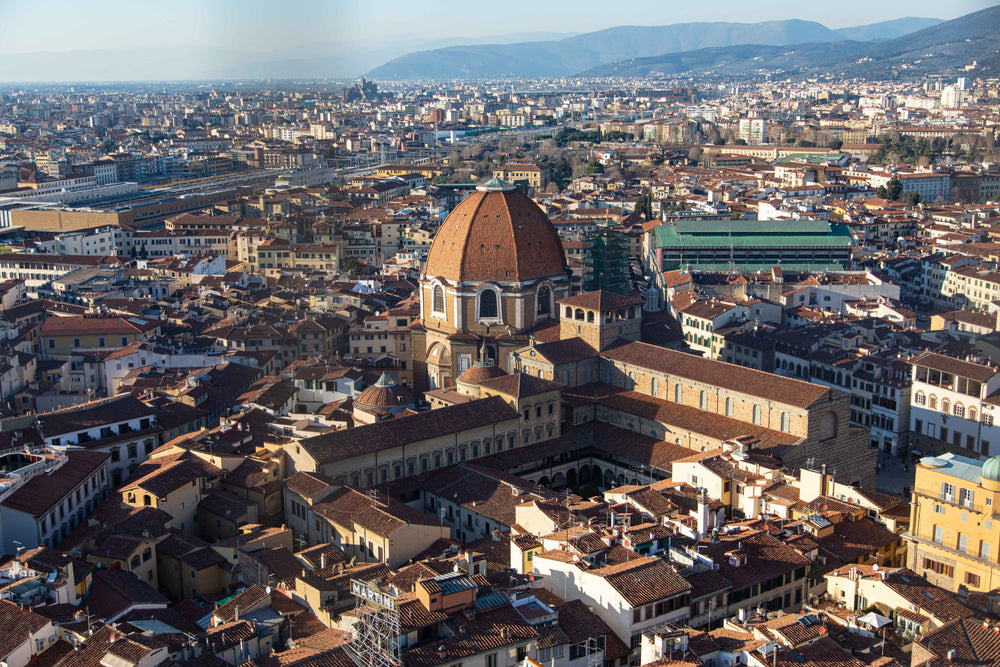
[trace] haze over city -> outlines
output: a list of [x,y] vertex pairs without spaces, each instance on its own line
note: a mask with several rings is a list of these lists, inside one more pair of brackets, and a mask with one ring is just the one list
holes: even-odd
[[1000,4],[985,2],[507,2],[119,2],[91,5],[43,0],[0,8],[0,667],[931,667],[1000,665]]

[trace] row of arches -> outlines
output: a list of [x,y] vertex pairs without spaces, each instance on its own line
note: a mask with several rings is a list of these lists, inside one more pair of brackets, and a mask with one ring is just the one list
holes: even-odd
[[[468,443],[427,452],[401,460],[386,462],[347,474],[336,475],[335,479],[342,484],[349,484],[357,488],[368,487],[420,473],[515,448],[517,435],[512,432],[505,435],[498,435],[494,438],[485,438]],[[536,428],[536,435],[540,436],[541,430]]]
[[[502,297],[499,290],[491,285],[480,286],[476,293],[476,316],[478,320],[495,320],[500,318]],[[537,289],[535,295],[535,306],[536,316],[547,316],[552,314],[554,306],[552,288],[547,284],[542,284]],[[446,306],[446,295],[443,285],[436,284],[432,286],[431,313],[444,319],[447,315]]]
[[607,468],[603,469],[597,465],[583,464],[578,469],[572,468],[549,475],[544,475],[538,479],[538,484],[552,489],[575,488],[593,484],[605,489],[628,484],[641,484],[646,483],[634,476],[629,476],[624,473],[616,474],[614,470]]
[[[940,412],[962,418],[966,418],[972,421],[979,421],[980,416],[976,406],[969,406],[967,409],[961,401],[951,402],[950,398],[944,397],[940,399]],[[916,404],[920,406],[925,406],[932,410],[939,410],[939,398],[933,393],[927,395],[922,391],[918,391],[914,398]],[[984,422],[989,421],[990,415],[983,413],[982,418]]]
[[[760,404],[754,404],[751,409],[751,423],[763,426],[763,412]],[[782,411],[779,416],[779,429],[783,432],[789,433],[791,428],[791,417],[789,413]],[[709,412],[709,391],[701,389],[698,395],[698,409]],[[679,382],[674,384],[673,402],[684,404],[685,398],[685,387]],[[723,416],[735,418],[735,403],[733,397],[725,397]],[[659,378],[653,376],[650,383],[650,389],[652,397],[660,397]],[[635,390],[637,385],[635,371],[630,371],[627,376],[626,389]],[[612,371],[609,366],[609,383]]]

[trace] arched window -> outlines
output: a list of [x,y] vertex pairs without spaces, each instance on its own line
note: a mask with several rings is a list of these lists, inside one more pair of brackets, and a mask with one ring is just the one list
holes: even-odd
[[550,314],[551,310],[551,291],[548,286],[542,286],[539,290],[537,296],[537,314]]
[[567,306],[565,308],[565,317],[569,319],[569,318],[573,318],[572,317],[573,312],[571,307]]
[[921,405],[926,405],[926,395],[922,392],[918,391],[915,397],[916,404]]
[[780,430],[786,433],[790,431],[790,415],[786,412],[782,412],[780,419]]
[[433,287],[432,311],[443,314],[445,313],[445,295],[443,287],[439,285]]
[[651,379],[651,395],[656,398],[658,394],[658,378],[655,377]]
[[590,323],[594,323],[594,311],[588,311],[587,314],[587,322]]
[[151,497],[147,494],[146,493],[143,497],[143,505],[146,506],[151,506]]
[[494,290],[486,289],[479,294],[479,300],[478,317],[481,319],[494,319],[498,317],[498,303],[497,294]]
[[727,397],[725,404],[725,416],[729,417],[733,417],[734,407],[734,402],[731,397]]
[[706,390],[701,390],[699,396],[699,408],[702,410],[708,410],[708,396]]
[[956,403],[954,407],[954,415],[958,417],[964,417],[964,411],[965,413],[964,406],[960,403]]
[[636,383],[635,373],[631,370],[628,374],[628,379],[627,388],[630,390],[634,390]]
[[941,409],[943,413],[948,414],[951,412],[951,403],[949,399],[943,398],[941,405]]
[[928,407],[931,409],[937,409],[937,398],[933,394],[929,396]]
[[679,384],[675,384],[674,401],[680,403],[683,401],[683,390],[682,385],[678,383]]
[[977,421],[978,414],[976,408],[970,406],[969,410],[969,414],[968,418],[972,421]]
[[752,423],[756,425],[761,425],[761,411],[760,406],[754,404],[752,411]]

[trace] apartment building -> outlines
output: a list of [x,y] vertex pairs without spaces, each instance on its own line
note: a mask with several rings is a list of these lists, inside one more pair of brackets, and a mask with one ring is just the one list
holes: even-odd
[[934,584],[949,591],[957,591],[961,585],[970,591],[983,592],[995,590],[1000,583],[1000,522],[996,521],[995,508],[1000,505],[1000,458],[996,457],[983,461],[950,453],[923,458],[916,467],[909,532],[904,535],[908,543],[907,566]]
[[1000,450],[1000,425],[995,424],[995,416],[1000,398],[1000,373],[993,367],[961,360],[930,352],[924,352],[910,359],[912,378],[910,402],[910,433],[912,446],[930,452],[946,450],[969,456],[993,456]]

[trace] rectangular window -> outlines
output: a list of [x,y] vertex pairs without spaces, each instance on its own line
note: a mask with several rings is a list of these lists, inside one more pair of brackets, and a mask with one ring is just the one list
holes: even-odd
[[955,487],[953,484],[946,482],[942,482],[941,487],[941,499],[947,502],[955,502]]
[[979,557],[983,559],[988,559],[990,556],[990,544],[985,541],[980,541],[979,552]]
[[968,536],[960,533],[959,532],[957,540],[957,549],[963,552],[967,551],[968,543]]
[[923,564],[924,568],[947,577],[953,577],[954,570],[952,566],[932,560],[928,558],[924,558]]
[[966,572],[965,579],[965,583],[970,586],[976,587],[980,587],[980,576],[976,574],[970,572]]
[[943,527],[935,525],[933,528],[933,541],[937,543],[943,543]]
[[971,508],[973,506],[974,496],[974,491],[970,489],[962,488],[959,491],[959,504],[965,507]]

